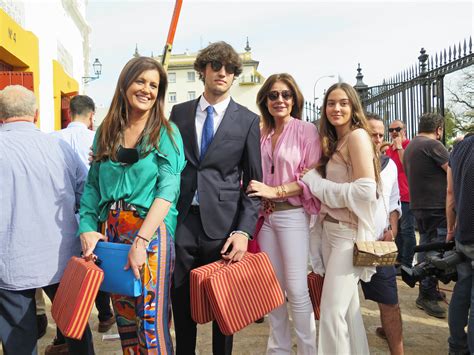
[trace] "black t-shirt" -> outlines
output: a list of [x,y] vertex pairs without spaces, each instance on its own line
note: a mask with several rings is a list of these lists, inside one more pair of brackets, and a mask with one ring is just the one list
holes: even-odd
[[452,151],[449,161],[449,165],[452,172],[457,222],[455,237],[460,243],[474,243],[474,136],[471,136],[458,143]]
[[416,136],[410,143],[405,150],[403,160],[403,165],[408,181],[410,196],[410,209],[444,209],[446,200],[446,190],[447,184],[446,177],[446,173],[441,166],[447,163],[449,158],[448,152],[441,142],[424,136]]

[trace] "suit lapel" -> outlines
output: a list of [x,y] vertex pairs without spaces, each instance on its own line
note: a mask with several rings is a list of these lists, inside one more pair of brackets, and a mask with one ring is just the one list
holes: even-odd
[[199,101],[199,98],[193,102],[191,102],[188,106],[186,113],[185,112],[186,117],[189,117],[189,123],[185,127],[185,138],[183,135],[183,140],[190,142],[190,155],[193,155],[197,164],[199,164],[199,149],[197,144],[196,125],[196,112]]
[[236,117],[238,112],[238,107],[232,99],[231,99],[225,113],[223,118],[206,153],[203,160],[205,160],[208,155],[217,147],[219,147],[220,141],[222,141],[225,136],[227,132],[232,131],[231,128]]

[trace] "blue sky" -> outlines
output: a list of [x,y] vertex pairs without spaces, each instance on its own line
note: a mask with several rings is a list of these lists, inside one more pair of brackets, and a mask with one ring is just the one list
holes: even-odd
[[[473,1],[399,1],[395,2],[375,1],[246,1],[210,1],[184,0],[172,53],[195,52],[210,42],[225,40],[237,50],[242,52],[248,35],[254,59],[260,61],[259,72],[266,77],[277,72],[288,72],[294,76],[307,100],[312,101],[314,85],[317,79],[326,75],[336,75],[335,79],[325,78],[318,81],[316,88],[316,96],[322,96],[323,90],[339,77],[351,84],[355,84],[357,64],[361,64],[364,80],[369,86],[379,84],[383,79],[415,64],[421,48],[432,54],[469,37],[473,32]],[[87,86],[86,93],[95,99],[99,106],[108,106],[121,68],[131,57],[137,44],[141,55],[162,54],[175,1],[106,1],[88,0],[87,19],[91,26],[91,63],[96,56],[103,63],[103,73],[101,77]]]

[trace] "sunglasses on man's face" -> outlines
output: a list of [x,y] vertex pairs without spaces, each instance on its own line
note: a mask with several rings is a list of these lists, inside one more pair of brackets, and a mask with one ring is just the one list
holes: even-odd
[[393,131],[400,132],[402,129],[402,127],[397,127],[393,128],[389,128],[388,130],[391,134]]
[[267,96],[270,101],[274,101],[278,99],[281,94],[282,99],[286,100],[286,101],[290,100],[293,96],[293,94],[291,90],[282,90],[281,92],[274,90],[276,91],[270,91],[267,95]]
[[224,66],[223,63],[219,61],[212,61],[210,62],[212,70],[217,72],[220,71],[223,66],[225,67],[227,74],[234,74],[236,71],[236,66],[228,63]]

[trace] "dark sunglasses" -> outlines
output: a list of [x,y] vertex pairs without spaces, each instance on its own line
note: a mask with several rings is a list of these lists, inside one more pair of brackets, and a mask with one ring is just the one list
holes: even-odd
[[287,100],[291,99],[293,96],[293,94],[291,90],[282,90],[281,92],[274,90],[276,91],[270,91],[267,95],[267,96],[270,101],[274,101],[278,99],[281,94],[282,99]]
[[400,132],[402,129],[402,127],[398,127],[394,128],[389,128],[388,130],[391,134],[393,131]]
[[[217,72],[220,71],[223,66],[224,66],[222,62],[218,61],[212,61],[210,62],[212,70]],[[225,63],[225,69],[228,74],[234,74],[236,71],[236,66],[232,64],[227,63],[226,65]]]

